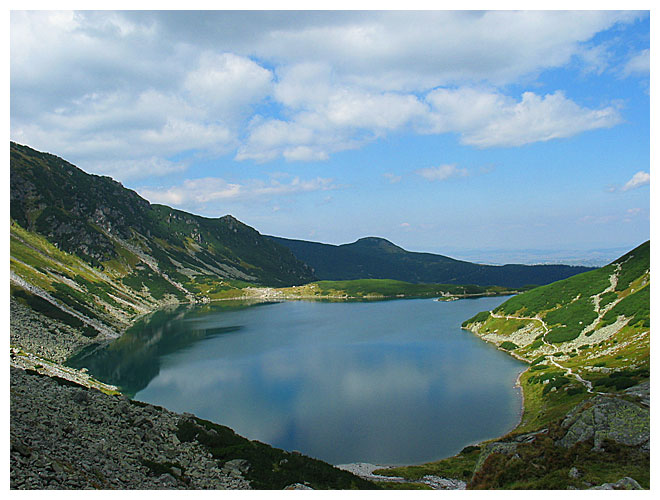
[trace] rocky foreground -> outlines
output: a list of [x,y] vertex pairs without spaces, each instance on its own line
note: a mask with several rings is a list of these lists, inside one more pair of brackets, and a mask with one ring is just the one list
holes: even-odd
[[375,489],[376,485],[357,476],[296,452],[289,452],[241,437],[228,428],[188,414],[178,414],[165,409],[85,387],[61,378],[42,375],[33,370],[12,367],[10,374],[10,488],[15,489],[346,489]]
[[182,442],[176,437],[180,421],[189,417],[149,405],[136,404],[122,397],[110,396],[98,391],[78,386],[63,384],[55,379],[11,368],[10,471],[10,488],[16,489],[249,489],[251,484],[243,476],[249,465],[243,460],[228,461],[221,467],[208,453],[198,442]]

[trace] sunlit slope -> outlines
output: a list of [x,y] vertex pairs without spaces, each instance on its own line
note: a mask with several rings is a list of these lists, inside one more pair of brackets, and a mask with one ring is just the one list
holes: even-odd
[[605,267],[525,292],[508,300],[494,310],[480,313],[465,322],[463,327],[471,330],[485,340],[533,364],[521,377],[526,399],[526,413],[521,427],[532,429],[556,417],[592,392],[619,392],[649,378],[650,317],[650,243],[646,242]]
[[296,259],[290,251],[266,238],[253,229],[230,216],[214,219],[200,217],[164,206],[151,204],[109,177],[90,175],[60,158],[11,143],[10,182],[11,217],[10,221],[11,345],[59,361],[93,340],[116,336],[141,315],[169,304],[240,296],[248,286],[289,286],[313,281],[314,276],[308,266]]
[[309,267],[297,260],[289,250],[264,237],[255,230],[230,216],[213,219],[201,217],[160,205],[153,205],[111,178],[88,174],[56,156],[36,151],[28,147],[11,143],[11,219],[24,228],[45,237],[50,243],[116,278],[122,278],[131,288],[155,288],[177,296],[193,295],[204,291],[205,286],[223,279],[231,279],[273,286],[286,286],[313,281],[314,277]]

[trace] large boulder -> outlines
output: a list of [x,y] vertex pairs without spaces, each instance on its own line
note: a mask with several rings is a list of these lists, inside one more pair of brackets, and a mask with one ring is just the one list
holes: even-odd
[[585,401],[569,413],[562,422],[561,427],[566,429],[566,434],[555,444],[568,448],[579,442],[594,440],[594,450],[601,451],[604,440],[611,440],[624,445],[633,446],[639,446],[642,450],[649,451],[650,425],[650,416],[648,407],[616,396],[598,395]]

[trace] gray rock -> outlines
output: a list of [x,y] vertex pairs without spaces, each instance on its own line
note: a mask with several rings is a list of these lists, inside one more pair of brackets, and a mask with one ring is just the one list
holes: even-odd
[[286,490],[312,490],[314,489],[310,487],[300,483],[295,483],[287,486],[283,489]]
[[572,467],[569,472],[568,474],[570,478],[574,479],[578,479],[581,475],[577,468],[576,467]]
[[567,429],[566,435],[555,443],[563,447],[571,447],[577,443],[594,439],[594,450],[602,450],[602,445],[605,439],[609,439],[625,445],[642,447],[648,449],[650,433],[650,419],[649,410],[636,404],[617,397],[608,397],[599,395],[584,402],[569,413],[562,423],[562,428]]
[[250,467],[249,461],[242,459],[234,459],[228,461],[224,464],[224,468],[237,471],[241,473],[244,473],[248,471]]
[[494,442],[483,445],[481,451],[476,463],[474,471],[475,473],[479,471],[488,457],[495,453],[500,453],[506,455],[512,455],[516,453],[518,445],[518,443],[512,442]]
[[625,477],[614,483],[605,483],[599,486],[593,487],[589,489],[596,490],[641,490],[643,489],[635,479],[629,477]]

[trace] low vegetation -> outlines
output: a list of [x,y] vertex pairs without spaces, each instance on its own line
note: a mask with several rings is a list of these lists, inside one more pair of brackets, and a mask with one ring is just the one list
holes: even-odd
[[297,483],[304,484],[314,489],[379,489],[378,485],[359,478],[350,473],[338,469],[326,463],[295,452],[290,453],[256,441],[251,441],[238,435],[227,427],[194,417],[181,421],[177,433],[178,439],[183,442],[198,441],[216,460],[243,459],[250,463],[245,477],[251,481],[252,487],[258,489],[281,490],[287,486]]
[[[396,475],[412,479],[433,470],[446,477],[468,478],[468,488],[545,489],[584,488],[588,485],[613,483],[625,476],[633,478],[644,488],[648,488],[650,471],[649,454],[635,447],[607,440],[602,451],[592,451],[593,441],[585,441],[567,449],[555,443],[566,431],[559,425],[570,411],[597,391],[626,399],[625,389],[650,381],[650,286],[649,245],[648,241],[606,267],[516,295],[492,311],[482,311],[462,324],[465,329],[529,362],[530,366],[519,378],[524,397],[524,411],[519,425],[509,434],[499,439],[509,442],[526,433],[536,433],[534,438],[516,446],[516,454],[492,453],[474,474],[477,452],[469,463],[464,453],[430,464],[377,471],[381,474]],[[464,471],[459,470],[462,463],[468,466]]]

